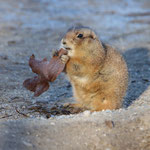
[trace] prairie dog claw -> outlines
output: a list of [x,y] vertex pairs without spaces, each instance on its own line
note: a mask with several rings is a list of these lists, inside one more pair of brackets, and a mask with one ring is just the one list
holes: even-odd
[[69,56],[65,55],[62,55],[60,59],[61,59],[62,63],[66,64],[69,59]]

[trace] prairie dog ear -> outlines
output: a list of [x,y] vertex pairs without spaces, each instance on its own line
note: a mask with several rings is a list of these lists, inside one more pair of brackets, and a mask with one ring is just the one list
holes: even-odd
[[90,33],[90,38],[95,39],[97,38],[97,36],[92,30]]

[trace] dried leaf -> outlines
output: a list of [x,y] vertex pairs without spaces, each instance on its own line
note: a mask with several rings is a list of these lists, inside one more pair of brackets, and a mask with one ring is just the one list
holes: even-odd
[[57,53],[57,55],[54,55],[52,59],[49,62],[45,57],[41,62],[40,60],[36,60],[34,55],[31,56],[29,62],[29,66],[31,67],[32,71],[33,72],[39,75],[32,78],[30,78],[24,81],[23,86],[29,90],[33,92],[34,92],[34,96],[38,96],[42,94],[43,92],[47,91],[50,85],[49,86],[49,82],[53,82],[57,77],[64,69],[65,68],[65,64],[63,64],[60,58],[62,54],[67,54],[67,53],[64,49],[60,49]]

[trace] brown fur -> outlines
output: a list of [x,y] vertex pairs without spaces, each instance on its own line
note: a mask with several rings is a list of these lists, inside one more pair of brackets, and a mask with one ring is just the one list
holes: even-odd
[[[128,80],[128,73],[126,64],[123,58],[115,49],[110,46],[101,43],[96,35],[91,29],[82,27],[80,28],[73,28],[68,31],[62,40],[63,48],[68,49],[68,54],[69,60],[66,66],[66,73],[72,85],[73,89],[73,93],[75,98],[78,103],[76,104],[70,104],[71,107],[75,107],[80,108],[85,110],[87,109],[93,111],[99,111],[109,109],[116,109],[120,108],[122,104],[122,100],[125,94],[127,88]],[[81,38],[76,37],[80,34],[84,36]]]

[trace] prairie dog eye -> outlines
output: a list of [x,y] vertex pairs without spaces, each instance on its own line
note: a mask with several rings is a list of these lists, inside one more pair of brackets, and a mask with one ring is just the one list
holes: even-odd
[[79,34],[78,33],[77,38],[80,38],[80,40],[83,36],[83,34]]

